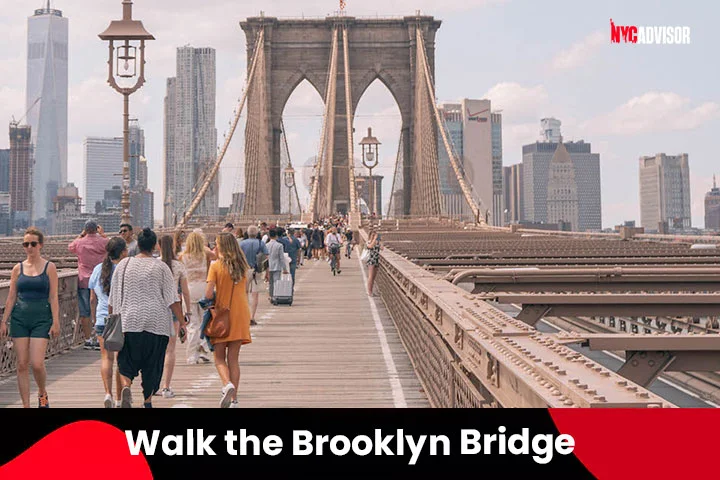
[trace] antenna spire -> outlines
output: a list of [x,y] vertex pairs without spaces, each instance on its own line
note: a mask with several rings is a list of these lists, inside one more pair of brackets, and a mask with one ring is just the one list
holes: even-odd
[[716,179],[716,175],[714,173],[713,176],[713,189],[716,189],[717,187]]

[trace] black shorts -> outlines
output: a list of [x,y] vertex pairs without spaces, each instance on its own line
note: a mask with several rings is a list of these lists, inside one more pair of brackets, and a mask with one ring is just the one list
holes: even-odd
[[145,400],[151,398],[159,389],[164,367],[164,360],[169,337],[162,335],[158,335],[147,332],[126,332],[124,336],[124,345],[118,356],[118,367],[120,374],[132,380],[142,371],[142,387]]

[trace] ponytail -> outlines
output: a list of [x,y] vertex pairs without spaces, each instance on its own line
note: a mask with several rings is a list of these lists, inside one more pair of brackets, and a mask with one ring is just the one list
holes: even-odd
[[127,247],[125,240],[121,237],[114,237],[106,244],[106,250],[107,254],[102,264],[101,275],[101,283],[103,292],[105,295],[109,295],[110,291],[113,269],[113,260],[119,259]]

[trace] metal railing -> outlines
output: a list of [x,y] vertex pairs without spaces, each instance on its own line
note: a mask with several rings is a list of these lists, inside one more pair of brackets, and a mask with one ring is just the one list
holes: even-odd
[[[386,248],[381,252],[377,281],[381,296],[393,319],[405,347],[433,407],[587,407],[600,408],[625,407],[658,408],[674,406],[661,398],[561,344],[550,335],[543,334]],[[361,230],[363,240],[367,240],[367,233]]]

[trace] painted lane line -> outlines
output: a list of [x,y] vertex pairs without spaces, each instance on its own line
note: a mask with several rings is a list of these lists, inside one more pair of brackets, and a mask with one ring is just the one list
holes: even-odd
[[[395,408],[407,408],[407,404],[402,386],[399,379],[396,366],[391,354],[389,344],[374,299],[368,296],[368,300],[370,304],[370,308],[378,335],[389,379]],[[367,276],[362,261],[357,257],[358,262],[363,278],[363,292],[366,296]]]

